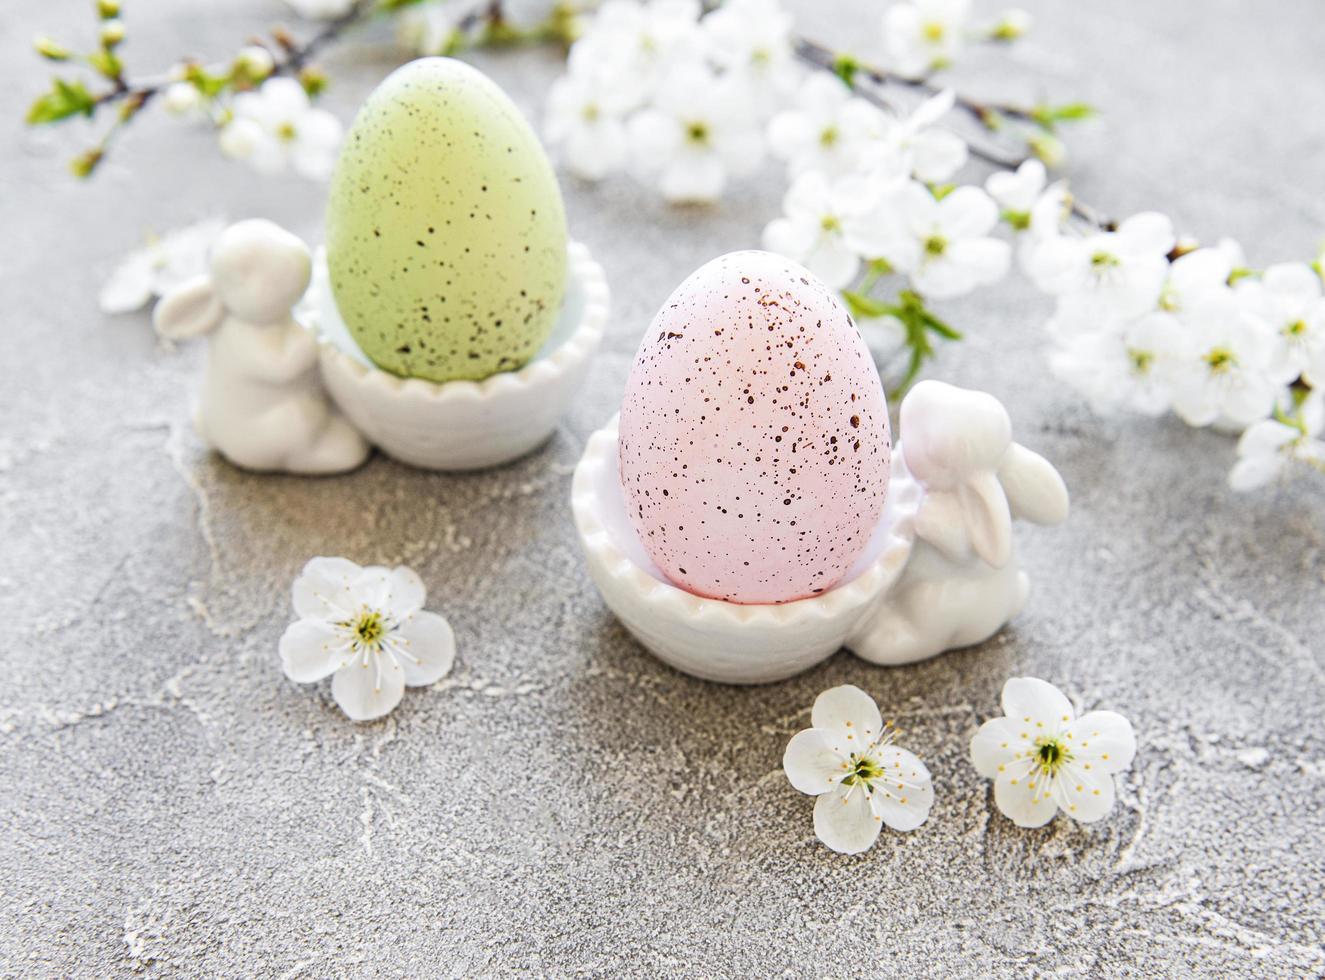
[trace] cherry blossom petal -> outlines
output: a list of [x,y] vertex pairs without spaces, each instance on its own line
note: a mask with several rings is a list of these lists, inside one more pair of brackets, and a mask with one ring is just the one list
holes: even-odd
[[1052,820],[1058,809],[1058,804],[1051,794],[1047,778],[1035,768],[1031,760],[1024,759],[1008,765],[994,780],[995,802],[1001,812],[1019,826],[1029,828],[1042,826]]
[[780,217],[769,223],[763,232],[763,245],[765,249],[799,260],[813,249],[819,233],[812,224]]
[[1070,817],[1078,821],[1088,823],[1100,820],[1112,810],[1115,802],[1115,787],[1112,775],[1100,769],[1092,768],[1088,770],[1080,765],[1068,763],[1059,772],[1052,788],[1052,793],[1060,809]]
[[1282,475],[1287,463],[1287,458],[1282,454],[1245,456],[1236,461],[1229,474],[1229,486],[1237,492],[1247,492],[1272,483]]
[[882,718],[875,702],[868,694],[853,685],[843,685],[825,691],[818,696],[811,711],[812,728],[826,730],[831,736],[845,740],[839,747],[846,754],[858,750],[873,741],[882,730],[883,724]]
[[719,199],[726,184],[726,175],[721,161],[711,154],[685,154],[670,165],[662,175],[661,190],[666,199],[673,202],[686,202],[703,203]]
[[105,282],[98,295],[98,306],[104,314],[113,315],[140,310],[153,296],[153,277],[151,257],[145,249],[131,254],[116,268]]
[[1294,312],[1300,312],[1322,296],[1322,279],[1307,263],[1291,262],[1272,265],[1262,273],[1261,282],[1265,289],[1272,293]]
[[884,823],[894,830],[905,832],[915,829],[925,822],[932,807],[934,796],[931,775],[922,761],[910,751],[894,746],[887,746],[878,751],[878,755],[885,774],[872,786],[871,805],[872,812],[883,819]]
[[1011,246],[1007,242],[993,238],[968,238],[952,242],[948,248],[947,260],[958,270],[967,283],[966,291],[977,286],[988,285],[999,281],[1008,273],[1011,262]]
[[451,671],[455,657],[455,640],[453,631],[445,618],[432,612],[419,611],[412,614],[395,632],[402,644],[400,660],[404,673],[405,683],[411,686],[421,686],[434,683]]
[[918,133],[911,141],[911,147],[913,159],[912,170],[917,179],[931,183],[938,183],[950,179],[967,161],[969,153],[967,145],[964,140],[952,133],[940,130]]
[[1054,734],[1064,725],[1069,724],[1075,715],[1070,702],[1056,687],[1040,679],[1030,677],[1010,678],[1004,686],[1001,699],[1004,712],[1008,718],[1031,725],[1038,723],[1042,734]]
[[860,266],[859,256],[844,244],[840,236],[832,236],[824,235],[801,259],[803,264],[830,288],[840,289],[848,285],[855,276]]
[[330,675],[340,667],[344,659],[340,636],[331,624],[322,619],[300,619],[286,629],[279,642],[279,650],[285,674],[296,683],[309,683],[318,681]]
[[426,587],[418,575],[410,567],[398,566],[388,573],[388,593],[383,607],[397,620],[403,620],[422,608],[426,599]]
[[984,722],[970,742],[971,761],[981,776],[991,779],[997,778],[1001,767],[1012,761],[1015,755],[1027,744],[1027,740],[1021,737],[1024,728],[1020,727],[1018,722],[1005,716]]
[[794,788],[803,793],[811,795],[823,794],[834,788],[842,778],[846,770],[846,759],[833,745],[833,738],[824,730],[813,728],[798,732],[789,742],[784,753],[783,762],[784,772]]
[[1130,766],[1136,754],[1136,740],[1130,721],[1115,712],[1104,710],[1089,711],[1065,727],[1062,733],[1076,762],[1090,762],[1094,768],[1109,773],[1120,772]]
[[938,202],[938,216],[944,235],[953,238],[963,238],[986,235],[998,222],[998,208],[993,199],[981,189],[973,186],[964,186],[956,189]]
[[390,657],[369,654],[366,659],[362,656],[350,665],[336,672],[332,681],[332,696],[349,718],[356,721],[369,721],[385,716],[397,706],[402,698],[405,685],[404,670],[392,663]]
[[357,606],[350,587],[363,571],[357,564],[341,557],[315,557],[308,562],[293,585],[293,604],[295,612],[302,618],[315,618],[330,621],[343,621],[353,614]]
[[814,809],[814,826],[817,837],[827,846],[838,853],[855,854],[867,850],[878,838],[882,825],[882,818],[874,814],[866,794],[857,787],[841,787],[817,797]]

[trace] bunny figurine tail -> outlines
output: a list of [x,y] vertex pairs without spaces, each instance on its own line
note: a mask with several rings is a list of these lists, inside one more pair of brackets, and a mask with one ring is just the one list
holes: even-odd
[[1030,582],[1018,565],[1010,537],[1013,517],[1044,525],[1060,524],[1068,514],[1068,493],[1059,473],[1043,457],[1012,441],[1010,420],[1003,406],[992,396],[927,380],[915,386],[899,411],[901,436],[894,458],[893,481],[915,481],[922,493],[912,554],[897,583],[859,620],[845,646],[867,661],[894,666],[926,659],[947,650],[978,644],[995,634],[1024,606]]

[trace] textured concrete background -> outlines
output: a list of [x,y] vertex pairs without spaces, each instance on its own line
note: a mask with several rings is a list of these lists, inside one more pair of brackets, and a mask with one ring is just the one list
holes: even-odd
[[[606,265],[617,299],[610,336],[580,403],[547,449],[501,472],[451,478],[377,460],[354,476],[322,481],[251,478],[204,454],[186,423],[202,349],[162,350],[142,317],[101,318],[93,298],[104,273],[147,227],[166,229],[211,213],[269,216],[311,237],[321,223],[318,190],[297,180],[262,180],[216,156],[209,137],[163,120],[138,125],[94,184],[79,187],[62,174],[81,128],[28,134],[14,122],[43,74],[25,47],[37,28],[71,40],[90,34],[86,3],[11,0],[0,24],[0,297],[6,310],[0,395],[0,828],[0,972],[6,975],[372,976],[514,974],[615,976],[1080,975],[1318,975],[1324,970],[1322,665],[1325,625],[1325,498],[1319,485],[1239,499],[1224,488],[1232,443],[1173,421],[1100,421],[1048,380],[1040,348],[1045,303],[1020,283],[944,308],[972,337],[934,366],[934,375],[992,391],[1009,403],[1020,438],[1058,463],[1075,495],[1067,527],[1021,534],[1035,590],[1026,614],[986,646],[906,669],[874,669],[844,654],[791,682],[758,689],[721,688],[678,675],[647,657],[607,615],[580,565],[567,500],[572,467],[588,434],[614,410],[639,334],[671,286],[714,253],[754,244],[780,193],[772,168],[713,210],[670,210],[623,178],[596,190],[566,182],[573,229]],[[1197,236],[1236,235],[1257,264],[1311,255],[1325,228],[1324,24],[1314,0],[1275,3],[1273,17],[1238,1],[1045,3],[1035,37],[1014,58],[984,56],[960,76],[966,89],[1097,102],[1107,117],[1073,141],[1079,193],[1113,215],[1158,206]],[[433,690],[412,691],[388,721],[355,727],[320,689],[287,683],[275,655],[294,575],[311,554],[412,564],[459,635],[458,669]],[[1107,823],[1019,831],[1002,818],[966,758],[967,738],[995,708],[1003,679],[1024,672],[1055,680],[1086,706],[1113,706],[1134,720],[1141,751]],[[936,773],[937,801],[928,825],[853,859],[833,855],[813,840],[810,802],[785,784],[779,756],[819,690],[847,681],[873,692]],[[149,70],[184,51],[216,55],[281,12],[274,0],[216,3],[129,2],[133,60]],[[338,54],[332,105],[346,117],[394,57],[385,43]],[[552,55],[522,51],[477,59],[530,110],[557,69]],[[803,26],[831,42],[874,5],[827,4]]]

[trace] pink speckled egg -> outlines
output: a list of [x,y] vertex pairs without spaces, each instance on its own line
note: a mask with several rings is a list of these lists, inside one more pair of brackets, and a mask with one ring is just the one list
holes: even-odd
[[664,303],[641,343],[628,380],[619,423],[620,476],[630,518],[649,556],[672,582],[698,595],[741,603],[777,603],[818,595],[839,582],[867,543],[879,519],[889,484],[891,441],[885,397],[875,365],[848,312],[829,289],[799,264],[767,252],[741,251],[715,258],[688,277]]

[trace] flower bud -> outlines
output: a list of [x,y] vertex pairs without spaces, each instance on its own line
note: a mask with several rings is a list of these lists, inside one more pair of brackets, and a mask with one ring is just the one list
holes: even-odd
[[300,71],[298,78],[299,81],[310,98],[315,98],[324,91],[328,83],[327,75],[320,69],[310,66]]
[[236,67],[248,78],[255,80],[262,80],[269,76],[274,69],[275,63],[271,54],[266,48],[256,45],[250,45],[241,49],[236,59]]
[[104,20],[118,18],[121,11],[121,6],[119,0],[98,0],[97,5],[98,16]]
[[191,112],[201,104],[201,95],[195,85],[185,81],[178,81],[169,85],[165,90],[162,96],[163,105],[172,115],[181,116]]
[[100,32],[100,44],[107,49],[113,49],[124,41],[126,34],[123,22],[118,19],[110,19],[103,22]]
[[53,61],[65,61],[71,56],[71,52],[45,35],[36,37],[33,43],[35,51],[43,58]]

